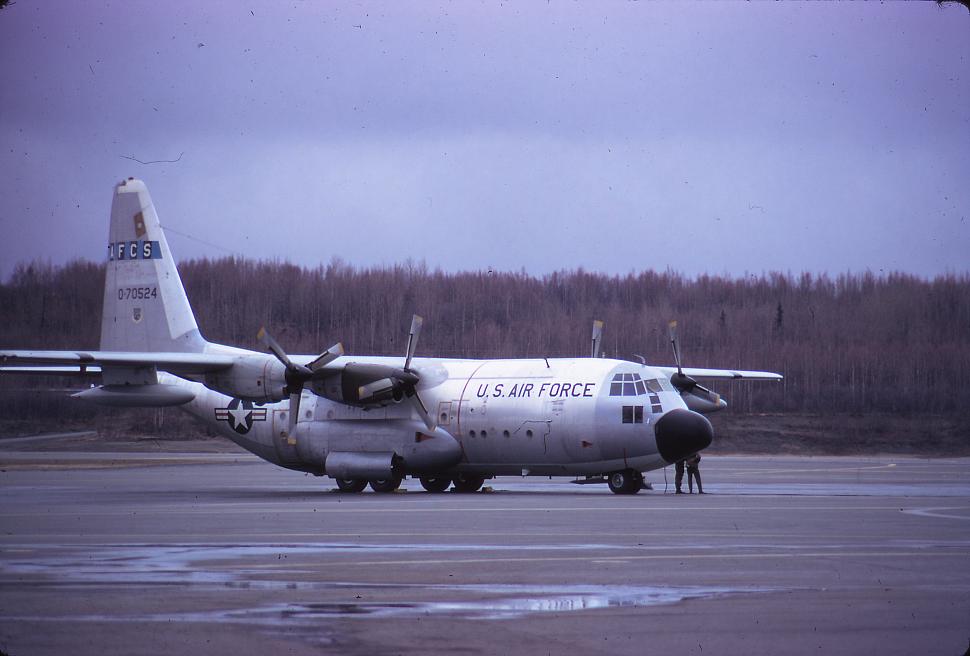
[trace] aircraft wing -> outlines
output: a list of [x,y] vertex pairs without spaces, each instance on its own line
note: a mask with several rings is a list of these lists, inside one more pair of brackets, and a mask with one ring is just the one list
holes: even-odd
[[24,373],[56,375],[93,373],[103,366],[136,367],[153,366],[157,369],[176,374],[199,374],[230,368],[236,360],[231,355],[221,354],[162,352],[61,351],[39,351],[11,350],[0,352],[0,373]]
[[[728,370],[717,369],[687,368],[686,367],[682,370],[685,375],[695,379],[718,380],[782,380],[783,376],[777,373],[760,371]],[[677,367],[656,367],[669,377],[677,372]]]
[[79,365],[73,366],[10,366],[0,365],[0,374],[18,374],[37,375],[60,376],[100,376],[101,372],[100,365],[83,366]]

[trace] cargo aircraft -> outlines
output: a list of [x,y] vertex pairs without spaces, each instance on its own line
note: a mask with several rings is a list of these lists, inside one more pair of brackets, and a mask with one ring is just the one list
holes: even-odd
[[261,458],[285,468],[332,477],[341,491],[360,492],[369,484],[376,493],[397,490],[405,476],[417,477],[428,492],[479,490],[486,479],[499,475],[572,476],[589,482],[605,482],[615,494],[634,494],[643,486],[643,473],[680,460],[711,445],[714,430],[704,414],[726,407],[725,400],[698,383],[698,379],[782,379],[770,372],[682,368],[673,321],[671,338],[676,366],[660,367],[599,356],[603,323],[594,322],[590,357],[482,360],[415,357],[423,319],[414,316],[402,357],[357,356],[345,353],[339,342],[318,355],[289,355],[264,328],[257,335],[267,353],[212,343],[202,337],[145,183],[129,177],[114,188],[109,229],[100,350],[44,351],[0,350],[0,372],[97,375],[101,383],[73,395],[82,400],[113,407],[180,407]]

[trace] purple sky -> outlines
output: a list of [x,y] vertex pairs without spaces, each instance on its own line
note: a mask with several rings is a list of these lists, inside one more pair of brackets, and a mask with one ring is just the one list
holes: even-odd
[[[926,276],[970,270],[970,11],[956,4],[914,3],[442,3],[91,2],[18,0],[0,15],[0,280],[20,261],[103,257],[113,183],[130,175],[146,180],[164,226],[194,238],[168,233],[176,258],[237,253],[256,258],[283,258],[311,266],[339,257],[354,265],[390,264],[410,258],[447,270],[522,269],[535,274],[576,267],[612,273],[669,268],[685,273],[904,271]],[[124,158],[175,160],[146,166]]]

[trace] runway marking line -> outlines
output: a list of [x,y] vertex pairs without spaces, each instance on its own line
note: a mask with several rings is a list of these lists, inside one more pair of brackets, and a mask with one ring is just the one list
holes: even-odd
[[845,467],[802,469],[766,469],[762,470],[754,469],[742,470],[720,469],[716,469],[717,474],[731,473],[732,475],[743,474],[761,475],[762,474],[791,474],[810,473],[855,472],[865,470],[888,470],[897,466],[894,462],[883,465],[875,465],[856,467],[849,466]]
[[953,506],[947,507],[930,507],[924,508],[906,509],[902,511],[905,514],[916,516],[952,519],[970,521],[970,516],[958,515],[936,512],[934,511],[944,511],[948,510],[963,511],[970,510],[969,507]]
[[[145,516],[174,514],[179,515],[241,514],[252,516],[262,513],[278,514],[285,513],[327,514],[436,513],[452,513],[493,512],[510,513],[539,512],[667,512],[706,511],[774,511],[783,510],[787,513],[794,510],[811,511],[868,511],[887,510],[898,512],[900,508],[899,503],[882,506],[803,506],[784,508],[777,506],[762,507],[737,505],[727,506],[632,506],[628,505],[591,507],[530,507],[526,508],[504,507],[450,507],[432,506],[416,508],[404,508],[396,506],[387,506],[380,508],[370,508],[350,507],[346,508],[312,507],[297,508],[280,506],[258,507],[247,505],[243,509],[233,510],[224,505],[212,504],[211,509],[157,509],[143,510],[136,507],[98,511],[68,512],[44,512],[43,517],[115,516],[129,512],[139,512]],[[37,517],[37,512],[0,512],[0,517]],[[744,495],[748,498],[778,495]],[[841,500],[847,497],[837,497]]]
[[[945,557],[966,558],[970,557],[970,551],[950,552],[932,552],[922,551],[900,552],[804,552],[800,553],[784,552],[767,552],[723,554],[660,554],[637,556],[618,556],[614,557],[598,555],[579,556],[523,557],[489,558],[432,559],[346,561],[313,561],[315,567],[323,566],[340,567],[352,566],[431,565],[484,564],[507,563],[558,562],[591,562],[614,563],[626,561],[728,559],[787,559],[849,557],[878,558]],[[266,565],[253,567],[259,569],[272,569],[286,566],[273,563]]]

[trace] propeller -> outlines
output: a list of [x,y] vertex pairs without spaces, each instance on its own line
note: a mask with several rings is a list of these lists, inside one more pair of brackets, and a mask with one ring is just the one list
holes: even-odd
[[594,320],[593,323],[591,347],[591,358],[598,358],[600,355],[600,351],[601,347],[604,322],[600,320]]
[[681,361],[681,356],[677,338],[677,320],[671,320],[668,325],[668,330],[675,361],[678,371],[677,376],[683,376]]
[[418,315],[413,315],[407,344],[405,362],[403,372],[409,376],[400,378],[404,384],[404,393],[420,416],[429,430],[434,431],[436,424],[417,392],[416,386],[421,377],[410,367],[417,346],[418,340],[423,323],[423,318]]
[[321,374],[327,364],[344,354],[343,346],[339,342],[325,351],[307,365],[296,364],[288,356],[279,344],[265,328],[261,327],[257,335],[257,340],[285,366],[284,378],[289,396],[288,436],[294,436],[298,418],[302,393],[305,384]]
[[692,395],[704,402],[712,404],[715,409],[722,406],[721,396],[702,386],[693,378],[683,373],[680,348],[677,337],[677,320],[671,320],[668,325],[670,340],[678,372],[670,376],[670,383],[683,395]]

